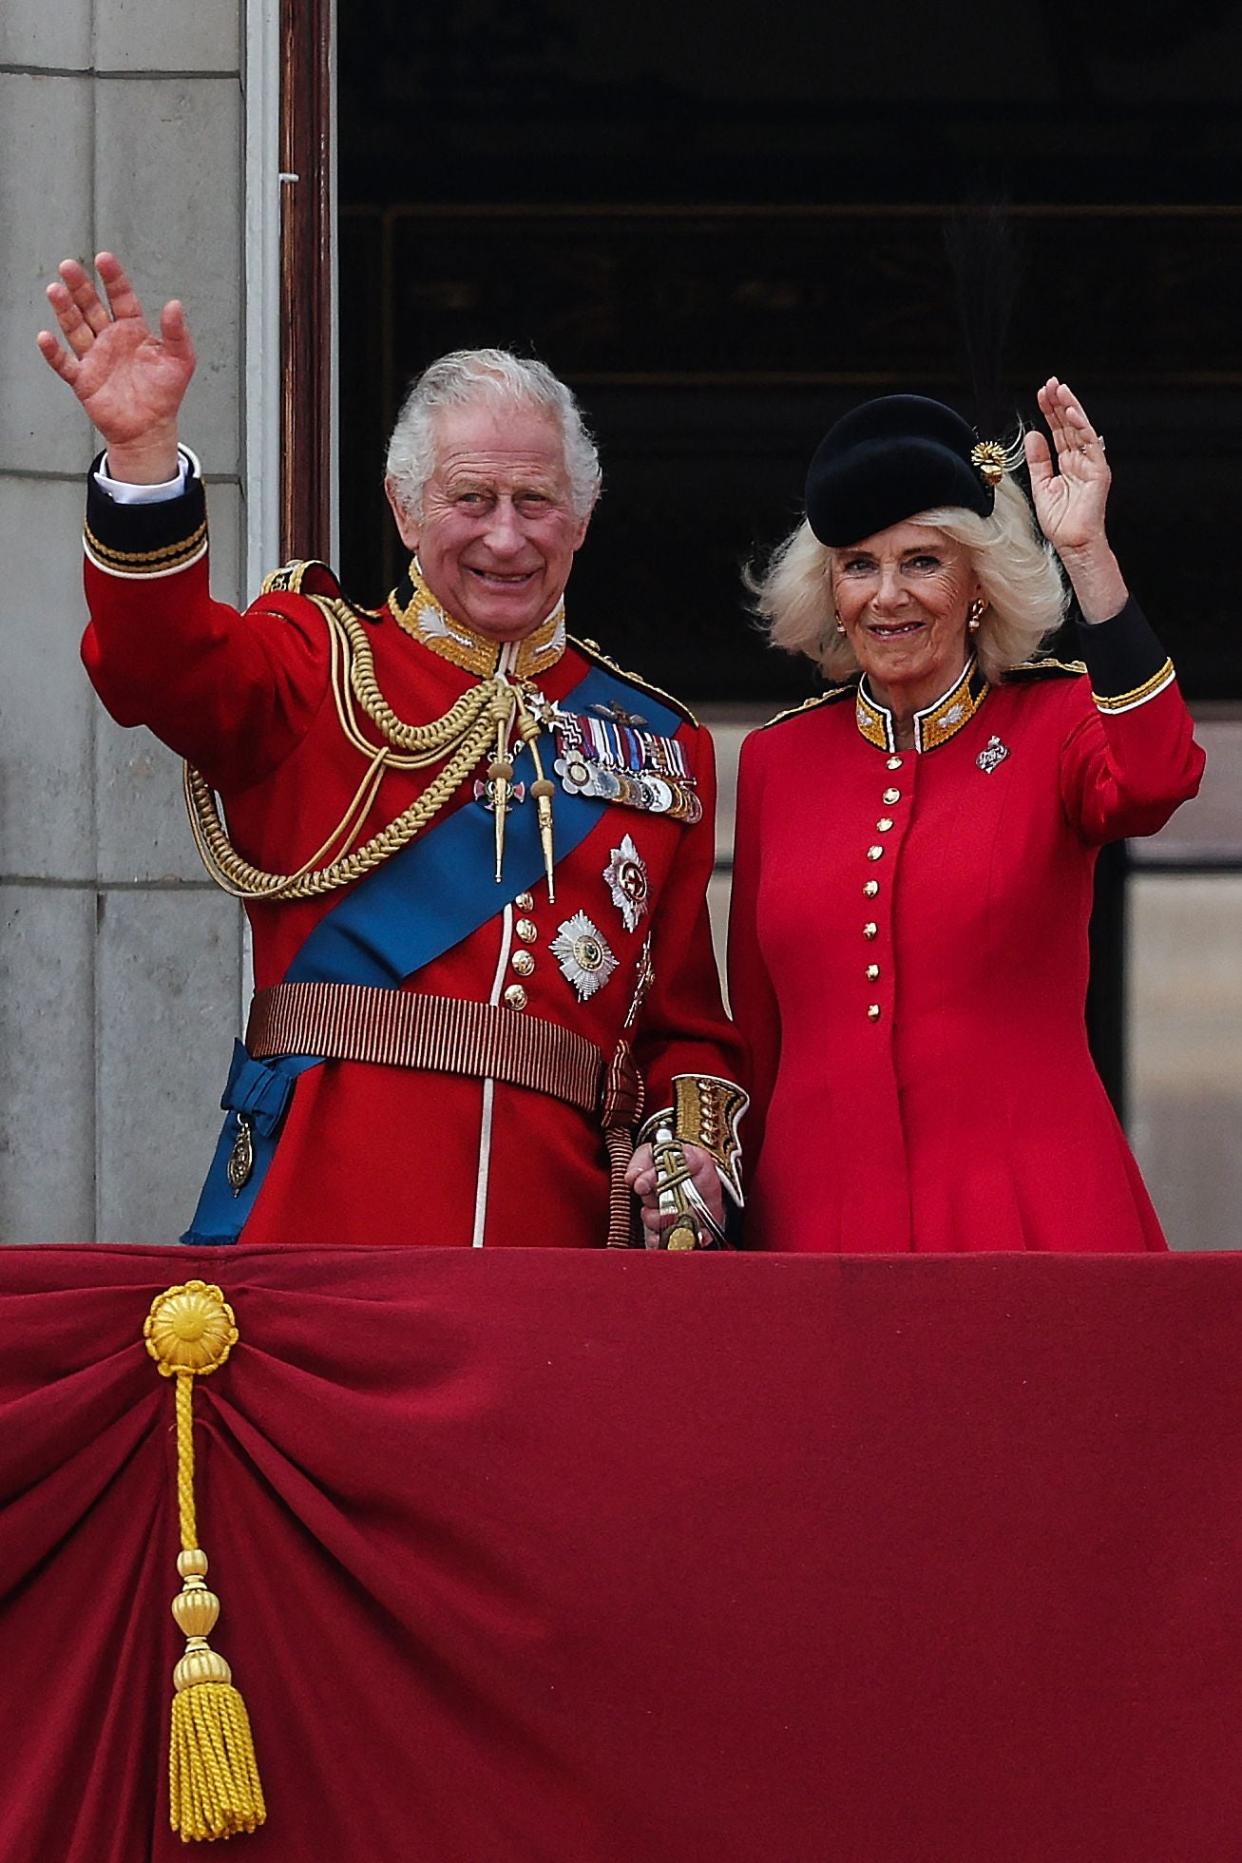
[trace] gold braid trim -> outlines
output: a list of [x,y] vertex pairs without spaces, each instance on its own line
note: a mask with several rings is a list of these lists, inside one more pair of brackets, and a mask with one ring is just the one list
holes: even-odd
[[1161,692],[1175,679],[1175,671],[1171,659],[1166,658],[1161,667],[1140,685],[1124,693],[1112,695],[1104,695],[1093,690],[1091,696],[1098,709],[1106,713],[1122,712],[1140,707]]
[[[351,884],[402,849],[431,822],[473,768],[488,752],[499,722],[509,721],[515,701],[513,690],[500,679],[487,679],[463,695],[445,714],[425,726],[410,725],[396,716],[379,689],[367,633],[348,603],[328,597],[310,596],[329,627],[331,685],[338,719],[346,739],[367,761],[367,770],[343,817],[320,848],[293,873],[275,875],[245,861],[228,838],[213,789],[201,772],[185,764],[183,784],[192,833],[203,865],[218,885],[233,896],[272,902],[317,897]],[[443,766],[419,797],[385,828],[359,847],[353,845],[386,769],[425,768],[439,761]],[[355,700],[385,741],[377,745],[362,733],[354,707]],[[340,850],[326,865],[318,865],[334,848]]]
[[101,541],[88,525],[84,525],[84,535],[93,555],[104,565],[111,563],[160,567],[195,553],[207,538],[207,524],[205,519],[191,533],[171,544],[150,550],[140,552],[119,550]]

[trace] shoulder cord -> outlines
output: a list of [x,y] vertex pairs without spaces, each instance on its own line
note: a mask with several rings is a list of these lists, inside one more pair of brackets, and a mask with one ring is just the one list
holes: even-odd
[[[514,690],[500,678],[487,679],[469,690],[442,716],[421,727],[404,722],[390,709],[375,679],[373,655],[365,632],[347,603],[311,595],[329,630],[331,687],[338,720],[349,743],[368,760],[368,768],[343,817],[321,847],[292,874],[269,873],[246,862],[228,839],[214,791],[203,775],[188,763],[184,766],[183,785],[191,828],[199,855],[215,883],[235,897],[276,901],[318,897],[352,883],[408,844],[432,820],[488,750],[500,725],[508,726],[515,703]],[[448,758],[420,796],[385,828],[351,852],[352,843],[373,802],[386,769],[423,768]],[[354,698],[385,740],[377,746],[361,732],[354,708]],[[334,847],[340,851],[326,866],[318,865]]]

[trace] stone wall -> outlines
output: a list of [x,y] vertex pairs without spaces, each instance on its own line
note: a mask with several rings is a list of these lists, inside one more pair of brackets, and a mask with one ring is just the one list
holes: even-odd
[[185,436],[201,457],[209,483],[215,593],[237,600],[244,556],[243,293],[245,226],[243,0],[6,0],[0,19],[0,380],[0,821],[0,1240],[171,1240],[188,1221],[219,1118],[217,1100],[239,1011],[243,954],[240,913],[201,874],[185,822],[176,761],[144,730],[120,731],[97,705],[80,664],[82,476],[95,444],[71,396],[39,360],[32,338],[51,319],[42,294],[59,258],[113,248],[126,262],[149,310],[173,294],[186,301],[201,361],[186,407]]

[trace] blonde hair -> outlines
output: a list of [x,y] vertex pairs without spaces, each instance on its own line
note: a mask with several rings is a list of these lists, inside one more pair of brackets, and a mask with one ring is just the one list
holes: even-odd
[[[909,521],[938,530],[967,549],[986,604],[973,644],[982,673],[991,684],[999,683],[1010,668],[1029,657],[1064,621],[1070,600],[1054,549],[1038,534],[1029,500],[1007,474],[997,486],[993,515],[985,518],[958,506],[916,513]],[[775,550],[762,576],[745,576],[773,646],[813,659],[830,683],[842,683],[859,669],[848,639],[836,631],[831,575],[835,551],[819,542],[805,520]]]

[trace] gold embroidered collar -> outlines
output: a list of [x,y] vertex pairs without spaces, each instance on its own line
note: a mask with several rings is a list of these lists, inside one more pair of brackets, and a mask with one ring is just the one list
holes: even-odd
[[434,598],[421,575],[417,559],[413,559],[403,580],[388,598],[388,607],[401,628],[435,654],[481,679],[497,673],[507,646],[512,648],[511,659],[506,661],[504,670],[510,677],[537,677],[558,662],[566,649],[565,609],[562,601],[532,633],[513,643],[497,642],[477,632],[448,613]]
[[[920,751],[933,750],[948,742],[968,723],[982,705],[990,689],[973,655],[961,674],[949,689],[930,705],[913,714],[915,748]],[[859,732],[871,745],[891,752],[898,749],[893,712],[873,699],[864,676],[857,687],[855,714]]]

